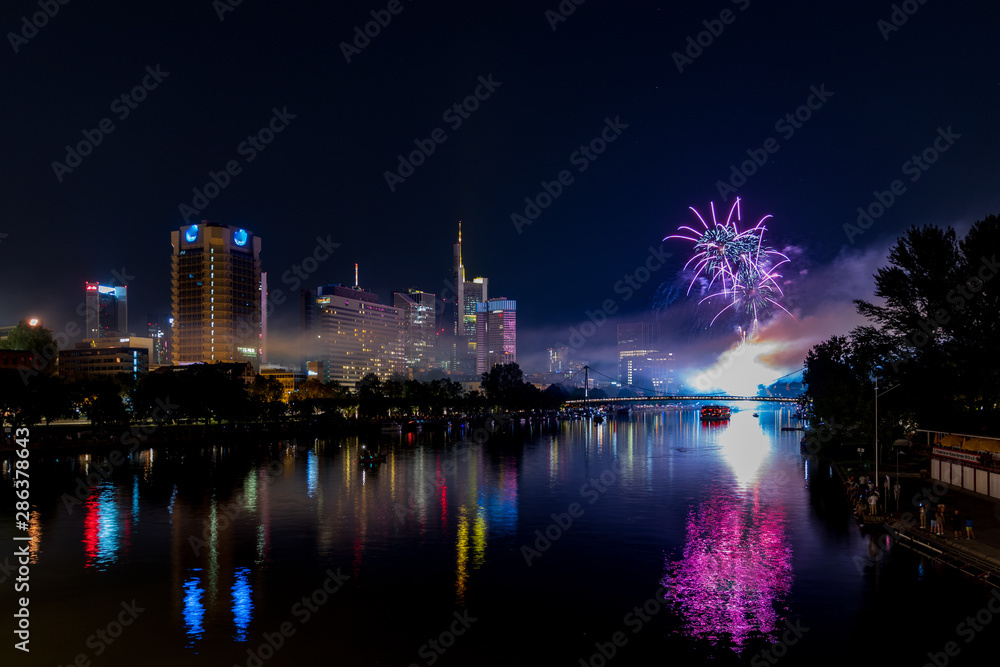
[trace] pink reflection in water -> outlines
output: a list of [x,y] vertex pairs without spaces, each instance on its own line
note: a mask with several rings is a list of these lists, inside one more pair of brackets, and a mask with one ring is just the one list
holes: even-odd
[[750,640],[777,633],[781,618],[777,610],[790,587],[792,579],[791,550],[786,541],[783,510],[762,501],[755,488],[745,496],[719,494],[689,512],[683,558],[675,562],[667,561],[667,573],[663,581],[675,611],[682,618],[684,634],[694,638],[708,640],[715,644],[729,643],[738,651]]

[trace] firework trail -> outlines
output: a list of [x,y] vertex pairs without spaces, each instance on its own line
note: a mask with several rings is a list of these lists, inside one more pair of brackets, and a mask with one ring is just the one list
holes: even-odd
[[685,265],[684,270],[692,269],[695,275],[688,286],[688,294],[696,281],[703,277],[708,283],[709,294],[698,303],[714,300],[728,302],[717,313],[710,326],[724,313],[732,309],[750,318],[750,328],[743,334],[753,339],[758,332],[760,320],[776,307],[791,315],[777,300],[783,293],[777,279],[782,278],[775,269],[790,261],[786,255],[764,245],[765,221],[772,216],[766,215],[752,227],[741,231],[741,200],[737,197],[723,223],[718,220],[713,201],[710,205],[712,226],[694,207],[690,207],[703,226],[702,231],[687,225],[680,226],[677,234],[667,236],[664,240],[675,238],[690,241],[694,244],[694,253]]

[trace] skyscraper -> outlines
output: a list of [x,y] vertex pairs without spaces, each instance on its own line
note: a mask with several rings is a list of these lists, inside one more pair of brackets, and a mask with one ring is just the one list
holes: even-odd
[[465,269],[462,259],[462,235],[460,221],[458,241],[453,247],[455,294],[454,306],[455,357],[453,368],[459,373],[470,374],[477,364],[476,348],[477,342],[477,305],[488,301],[488,278],[478,277],[468,283],[465,278]]
[[172,349],[171,335],[172,331],[172,318],[168,315],[147,314],[147,336],[153,341],[152,354],[149,360],[150,367],[162,366],[171,364],[170,357]]
[[92,283],[87,281],[85,290],[86,312],[86,339],[92,339],[128,336],[127,307],[127,286],[103,286],[98,282]]
[[516,362],[516,301],[505,299],[501,297],[477,304],[477,323],[476,371],[478,376],[487,372],[497,365],[502,365]]
[[410,288],[406,293],[398,292],[394,293],[394,307],[399,308],[403,322],[404,342],[404,355],[407,367],[417,374],[428,370],[434,365],[436,336],[435,325],[435,313],[436,295]]
[[174,365],[201,362],[250,362],[255,370],[259,369],[263,346],[262,309],[261,238],[244,229],[203,221],[199,224],[185,226],[170,234],[173,248],[172,270],[173,361]]
[[301,291],[302,322],[307,338],[314,346],[310,361],[322,361],[323,376],[319,378],[324,382],[335,381],[347,388],[353,389],[359,380],[371,372],[384,381],[394,374],[405,372],[403,317],[400,308],[380,304],[378,296],[358,288],[350,288],[339,285],[328,285]]
[[647,358],[659,352],[660,340],[660,326],[658,322],[638,322],[618,325],[619,382],[624,386],[641,386],[649,388],[653,385]]

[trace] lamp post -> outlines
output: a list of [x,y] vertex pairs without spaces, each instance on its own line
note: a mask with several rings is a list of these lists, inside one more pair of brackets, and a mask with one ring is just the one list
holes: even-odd
[[880,394],[878,391],[878,378],[876,375],[875,382],[875,426],[874,430],[875,450],[875,475],[876,483],[878,480],[878,431],[878,399],[879,397],[888,393],[899,386],[898,384],[891,387]]

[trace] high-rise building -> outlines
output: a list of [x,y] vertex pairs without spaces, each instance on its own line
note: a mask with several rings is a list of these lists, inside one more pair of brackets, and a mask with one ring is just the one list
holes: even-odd
[[477,306],[488,301],[488,278],[478,277],[468,283],[465,278],[465,269],[462,259],[462,244],[461,223],[459,223],[459,231],[458,242],[453,247],[455,295],[454,308],[455,359],[452,368],[459,373],[469,374],[477,365]]
[[436,295],[410,288],[406,293],[394,292],[394,307],[399,308],[403,319],[404,345],[404,356],[407,367],[415,374],[427,371],[434,365],[436,336],[435,325],[435,313]]
[[87,282],[85,287],[86,315],[86,323],[85,338],[92,339],[109,337],[116,338],[129,335],[128,330],[127,305],[127,286],[110,286],[102,285],[98,282]]
[[553,374],[568,371],[569,367],[569,349],[566,345],[556,348],[548,348],[548,373]]
[[357,287],[350,288],[339,285],[328,285],[301,292],[301,319],[306,337],[316,345],[310,360],[322,361],[322,382],[335,381],[347,388],[353,389],[361,378],[371,372],[384,381],[394,374],[405,372],[403,315],[401,308],[380,304],[378,296]]
[[487,372],[497,365],[502,365],[516,362],[516,301],[500,297],[477,305],[477,360],[476,371],[478,376]]
[[173,248],[172,274],[173,365],[201,362],[247,362],[258,371],[264,344],[263,338],[262,307],[261,238],[242,228],[203,221],[199,224],[185,226],[170,234]]
[[619,382],[624,386],[641,386],[650,389],[652,381],[647,360],[650,356],[659,352],[660,342],[660,326],[658,322],[638,322],[618,325]]
[[147,335],[153,342],[152,352],[149,361],[151,367],[171,365],[171,352],[172,316],[164,314],[147,314]]

